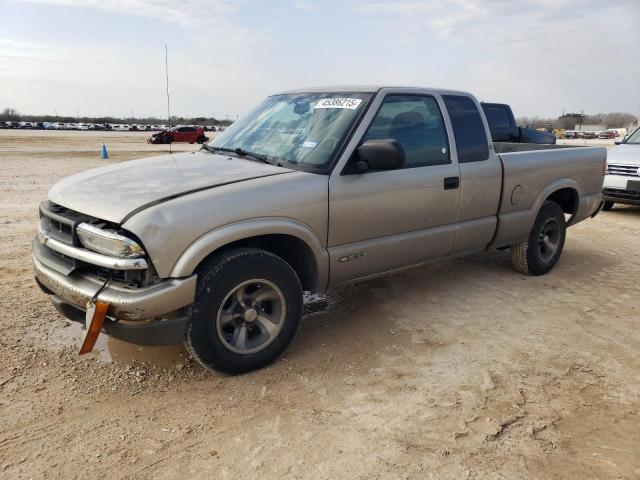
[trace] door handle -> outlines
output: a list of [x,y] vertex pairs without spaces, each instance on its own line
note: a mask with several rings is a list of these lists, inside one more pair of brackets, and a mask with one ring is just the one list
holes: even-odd
[[444,178],[444,189],[446,190],[459,188],[459,184],[460,182],[459,177],[448,177]]

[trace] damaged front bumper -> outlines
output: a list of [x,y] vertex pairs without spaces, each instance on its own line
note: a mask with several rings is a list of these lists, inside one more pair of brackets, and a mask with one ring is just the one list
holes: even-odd
[[[98,299],[109,304],[109,309],[103,329],[113,337],[141,345],[168,345],[183,341],[187,318],[178,316],[180,309],[194,303],[197,277],[193,276],[177,279],[166,279],[154,284],[143,287],[136,287],[115,282],[110,283],[98,294]],[[68,319],[84,323],[86,307],[106,281],[93,275],[83,274],[75,271],[66,275],[58,272],[46,265],[46,253],[37,238],[33,241],[33,264],[37,283],[44,292],[52,296],[52,300],[58,311]]]

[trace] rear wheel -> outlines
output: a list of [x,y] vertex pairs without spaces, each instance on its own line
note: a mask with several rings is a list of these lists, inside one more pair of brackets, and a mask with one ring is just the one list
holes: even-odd
[[264,250],[245,248],[220,253],[209,260],[198,270],[198,284],[195,303],[186,311],[190,319],[186,332],[186,348],[205,368],[231,373],[241,373],[260,368],[272,362],[285,350],[293,338],[300,322],[303,309],[302,288],[294,270],[281,258]]
[[196,141],[197,141],[198,144],[202,144],[206,142],[207,141],[207,137],[203,136],[199,136],[201,137],[198,137]]
[[553,202],[545,202],[540,210],[528,239],[515,245],[511,246],[511,255],[514,268],[522,273],[534,275],[541,275],[550,271],[558,261],[562,252],[566,236],[566,223],[562,209],[559,205]]
[[615,203],[616,202],[610,201],[604,201],[604,203],[602,209],[604,211],[608,211],[612,209]]

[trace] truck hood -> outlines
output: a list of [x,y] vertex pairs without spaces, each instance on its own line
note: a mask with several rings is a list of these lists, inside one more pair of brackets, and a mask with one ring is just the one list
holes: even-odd
[[142,210],[158,203],[190,193],[227,184],[246,181],[267,176],[291,173],[293,170],[249,160],[206,152],[166,155],[116,164],[90,170],[70,176],[57,183],[49,190],[48,199],[54,203],[78,212],[116,223],[123,223],[125,219]]
[[621,144],[608,151],[607,158],[607,163],[610,164],[636,165],[640,166],[640,145],[630,144]]

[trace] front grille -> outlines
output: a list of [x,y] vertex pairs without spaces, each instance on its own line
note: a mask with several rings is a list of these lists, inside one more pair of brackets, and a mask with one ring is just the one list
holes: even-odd
[[[49,236],[63,243],[80,248],[84,248],[79,241],[76,231],[78,224],[85,222],[97,225],[106,223],[95,218],[66,208],[45,200],[40,206],[40,228]],[[112,281],[132,287],[140,287],[148,284],[150,276],[149,270],[118,270],[104,268],[69,257],[48,247],[43,246],[44,253],[42,255],[48,259],[50,264],[54,264],[59,268],[55,270],[67,275],[74,271],[95,276],[103,281],[110,277]]]
[[609,164],[607,167],[607,174],[628,176],[632,176],[636,177],[640,175],[638,175],[638,171],[640,167],[639,165],[629,165]]
[[46,232],[50,236],[61,242],[74,246],[78,246],[79,242],[75,232],[77,227],[80,223],[94,220],[93,218],[47,201],[40,204],[40,215],[41,229]]

